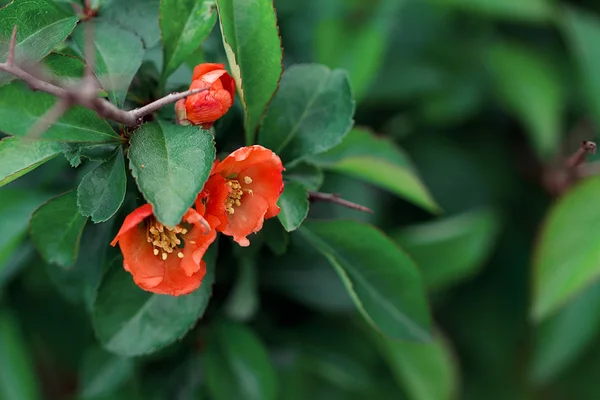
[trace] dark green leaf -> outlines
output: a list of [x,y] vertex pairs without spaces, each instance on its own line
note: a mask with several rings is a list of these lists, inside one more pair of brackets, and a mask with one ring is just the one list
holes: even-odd
[[259,234],[264,234],[266,239],[265,243],[274,254],[278,255],[282,255],[286,252],[289,242],[289,234],[285,230],[279,221],[273,218],[265,221],[263,225],[263,228]]
[[266,108],[277,89],[282,72],[282,60],[283,56],[274,7],[272,0],[257,0],[249,2],[245,0],[217,0],[222,36],[232,74],[236,82],[239,96],[242,102],[245,112],[246,144],[251,145],[254,141],[255,133]]
[[278,217],[286,231],[290,232],[297,229],[307,216],[309,208],[308,193],[304,186],[297,182],[286,182],[284,190],[277,203],[281,210]]
[[405,390],[409,400],[450,400],[455,398],[458,391],[459,381],[457,366],[449,347],[445,340],[438,335],[431,343],[413,343],[405,341],[393,340],[378,336],[375,340],[388,363],[397,381]]
[[164,59],[163,64],[163,79],[170,75],[197,49],[212,30],[217,18],[215,0],[162,0],[160,6],[160,26],[162,34]]
[[476,273],[490,255],[499,231],[499,219],[496,214],[488,210],[479,210],[404,228],[391,236],[411,257],[420,268],[425,282],[428,289],[440,289],[457,282]]
[[225,308],[227,316],[236,321],[246,321],[252,319],[258,310],[259,306],[257,266],[253,255],[243,251],[238,260],[239,267],[235,285],[230,292]]
[[208,339],[205,358],[206,376],[209,393],[216,400],[244,399],[249,400],[275,400],[277,393],[277,385],[275,372],[271,363],[266,349],[255,334],[245,326],[229,322],[222,322],[215,325],[209,341]]
[[146,49],[154,47],[160,41],[159,14],[159,6],[160,0],[128,0],[124,2],[121,0],[102,0],[102,4],[99,15],[103,18],[110,20],[113,24],[132,32],[141,38]]
[[446,6],[450,6],[480,14],[516,20],[543,21],[551,19],[554,13],[551,0],[531,0],[524,2],[517,0],[435,0],[436,3]]
[[98,166],[83,177],[77,191],[77,201],[79,209],[82,215],[91,217],[91,220],[95,223],[103,222],[111,218],[119,209],[125,197],[127,183],[126,176],[124,158],[121,148],[114,154],[112,158]]
[[597,336],[600,326],[600,284],[596,283],[583,291],[574,301],[568,304],[555,315],[545,321],[539,326],[535,336],[535,344],[532,358],[531,371],[534,381],[539,384],[544,384],[549,382],[566,369],[589,347]]
[[289,180],[301,183],[307,190],[317,191],[320,188],[324,180],[324,175],[322,170],[313,165],[302,163],[284,171],[284,180]]
[[76,191],[70,191],[46,202],[35,211],[31,218],[29,230],[33,242],[45,261],[57,264],[63,267],[69,267],[74,264],[78,256],[80,240],[87,218],[80,214],[77,205]]
[[[546,59],[534,49],[507,43],[503,43],[493,46],[489,51],[489,68],[495,81],[496,93],[505,106],[520,118],[527,129],[532,145],[540,157],[548,158],[556,155],[560,143],[563,126],[563,116],[566,100],[563,82],[559,73],[550,60]],[[535,90],[529,89],[535,86]]]
[[69,162],[72,167],[77,167],[80,165],[84,158],[95,161],[107,161],[113,156],[116,150],[116,144],[98,144],[94,145],[80,144],[64,143],[62,149],[63,153],[65,157]]
[[53,158],[61,152],[61,144],[55,142],[51,142],[14,137],[8,137],[0,140],[0,186],[5,185],[33,170],[47,161]]
[[109,353],[99,348],[94,347],[88,351],[83,360],[83,364],[81,368],[80,383],[80,391],[82,399],[95,398],[111,394],[130,378],[133,373],[133,360],[131,359]]
[[8,310],[4,309],[0,311],[0,366],[0,398],[3,400],[34,400],[42,398],[38,387],[38,380],[36,379],[35,366],[32,359],[29,354],[24,338],[23,333],[19,328],[16,320]]
[[144,54],[143,45],[139,38],[133,33],[107,21],[96,20],[80,24],[75,30],[73,36],[82,54],[85,48],[86,24],[93,24],[93,31],[94,38],[93,42],[96,49],[94,71],[103,87],[107,91],[110,101],[119,107],[123,106],[125,98],[132,80],[141,65]]
[[354,103],[346,72],[341,70],[330,70],[325,66],[313,64],[295,65],[287,69],[282,78],[280,86],[265,116],[259,135],[259,143],[279,154],[283,161],[289,162],[328,150],[340,143],[353,124]]
[[408,156],[391,141],[377,137],[363,128],[355,128],[346,135],[341,144],[327,152],[310,158],[311,162],[321,167],[358,178],[386,189],[430,211],[439,211],[439,208],[421,181]]
[[596,227],[600,222],[600,210],[592,199],[600,198],[600,177],[596,176],[582,181],[557,201],[547,215],[535,250],[534,265],[532,316],[538,321],[545,319],[556,312],[561,307],[597,279],[600,272],[600,264],[597,260],[600,255],[600,237],[596,233]]
[[600,90],[600,75],[597,67],[600,62],[600,50],[597,45],[600,38],[600,20],[595,14],[574,8],[564,7],[560,15],[562,20],[561,28],[569,45],[570,50],[574,53],[575,59],[579,68],[581,85],[586,98],[589,110],[596,123],[600,123],[600,97],[597,95]]
[[17,249],[22,240],[26,237],[29,220],[33,211],[48,197],[31,190],[11,188],[2,188],[0,191],[0,231],[3,233],[0,236],[0,276],[2,276],[10,257]]
[[204,257],[207,265],[207,271],[200,288],[188,295],[178,296],[159,295],[144,291],[135,285],[130,274],[123,269],[122,262],[119,258],[107,273],[98,290],[93,311],[93,322],[96,335],[104,347],[111,352],[126,356],[135,356],[152,353],[183,337],[203,314],[212,293],[216,255],[216,248],[214,244]]
[[357,307],[367,321],[384,334],[392,338],[425,341],[431,340],[431,322],[423,283],[417,268],[409,257],[388,238],[375,228],[352,220],[338,220],[334,221],[306,221],[298,231],[327,258],[341,278]]
[[[36,62],[52,51],[54,47],[66,39],[74,29],[78,19],[64,11],[50,0],[40,0],[20,1],[16,0],[0,10],[0,59],[3,63],[6,57],[9,42],[14,26],[17,25],[17,32],[15,58],[17,62]],[[15,78],[5,73],[0,73],[0,84]]]
[[[13,82],[0,88],[0,130],[8,134],[18,136],[25,136],[33,125],[55,104],[56,100],[54,96],[40,92],[31,92],[23,82]],[[66,142],[119,142],[120,139],[107,122],[101,118],[93,111],[77,106],[71,108],[53,125],[42,134],[41,138]]]
[[154,213],[159,220],[166,225],[173,226],[177,225],[189,207],[193,204],[209,175],[215,156],[214,140],[210,133],[193,126],[181,126],[164,122],[144,124],[136,130],[131,140],[131,147],[129,152],[130,168],[140,190],[148,202],[153,205]]

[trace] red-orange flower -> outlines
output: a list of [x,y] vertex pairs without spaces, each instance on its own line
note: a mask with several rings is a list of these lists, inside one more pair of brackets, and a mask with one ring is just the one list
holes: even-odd
[[[126,217],[120,230],[117,235],[111,243],[114,247],[118,242],[124,258],[124,269],[131,273],[136,284],[144,290],[160,294],[166,294],[177,296],[190,293],[199,287],[206,272],[206,264],[202,259],[208,247],[216,239],[216,231],[209,228],[210,223],[195,210],[191,208],[184,215],[182,223],[174,227],[167,227],[157,221],[153,214],[151,204],[146,204],[134,210]],[[214,224],[219,222],[212,216],[206,216]]]
[[212,126],[214,122],[226,113],[233,103],[235,91],[235,82],[225,69],[223,64],[203,63],[195,67],[192,79],[192,83],[189,89],[200,89],[209,88],[209,90],[198,93],[178,101],[175,106],[178,123],[184,125],[192,124],[195,125],[201,125],[204,129],[208,129]]
[[258,145],[237,149],[221,162],[216,161],[208,181],[196,201],[196,209],[217,218],[219,222],[216,226],[211,225],[224,234],[232,236],[237,243],[242,246],[249,246],[249,241],[246,236],[259,231],[262,227],[264,220],[276,216],[280,210],[276,203],[283,189],[282,173],[284,169],[280,158],[270,150]]

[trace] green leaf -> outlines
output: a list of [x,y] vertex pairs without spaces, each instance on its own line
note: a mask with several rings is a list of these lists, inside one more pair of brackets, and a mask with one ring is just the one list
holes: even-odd
[[594,282],[600,277],[600,238],[596,233],[596,227],[600,222],[600,210],[593,201],[600,196],[600,177],[596,176],[580,182],[556,202],[546,216],[535,251],[534,264],[532,317],[539,322],[555,313],[568,301]]
[[281,209],[278,217],[287,232],[290,232],[296,230],[308,215],[309,208],[308,193],[305,187],[301,183],[295,182],[287,182],[283,192],[280,196],[277,204]]
[[500,221],[497,215],[489,210],[477,210],[442,219],[403,228],[391,236],[411,257],[420,268],[427,288],[439,290],[457,282],[476,273],[490,255],[498,235],[500,226]]
[[277,395],[277,388],[276,375],[265,347],[251,330],[242,325],[229,322],[220,322],[214,326],[207,344],[205,359],[207,387],[211,397],[217,400],[243,399],[248,400],[274,400]]
[[600,328],[600,284],[596,283],[585,290],[575,299],[556,314],[545,321],[539,326],[535,335],[535,342],[531,365],[531,374],[536,384],[547,384],[561,372],[569,368],[576,360],[593,342]]
[[293,65],[285,71],[280,86],[265,116],[259,135],[259,143],[276,152],[284,161],[289,162],[328,150],[340,143],[353,125],[354,103],[346,72],[341,70],[330,70],[325,66],[313,64]]
[[517,0],[433,0],[437,4],[464,10],[479,14],[511,20],[520,20],[538,22],[549,20],[553,17],[554,12],[552,0],[531,0],[524,2]]
[[317,25],[315,36],[315,48],[317,61],[331,68],[340,68],[348,71],[352,89],[357,99],[363,96],[376,76],[384,60],[388,42],[394,36],[391,30],[398,16],[397,11],[406,2],[397,0],[384,0],[374,4],[356,3],[359,7],[369,8],[366,10],[360,8],[352,11],[356,13],[361,13],[361,23],[357,23],[350,12],[339,11],[324,19]]
[[[55,104],[56,100],[54,96],[40,92],[33,92],[22,82],[13,82],[0,88],[0,130],[8,134],[18,136],[25,136],[38,120]],[[76,105],[71,108],[54,124],[41,135],[41,139],[69,142],[82,142],[86,143],[93,142],[119,142],[120,138],[105,120],[99,117],[95,112]]]
[[111,352],[126,356],[136,356],[153,353],[181,338],[192,328],[205,311],[212,293],[216,255],[216,248],[213,244],[204,257],[207,265],[207,271],[200,288],[188,295],[176,296],[160,295],[145,291],[136,286],[130,274],[123,269],[122,260],[119,258],[105,276],[98,290],[93,309],[93,323],[96,335],[104,347]]
[[103,222],[111,218],[119,209],[125,197],[127,184],[124,159],[123,153],[121,148],[114,154],[112,158],[97,167],[84,176],[79,185],[77,191],[77,204],[82,215],[91,217],[91,220],[95,223]]
[[307,190],[317,191],[323,183],[324,179],[324,174],[321,169],[313,165],[304,163],[300,163],[284,171],[284,180],[289,181],[293,181],[301,183]]
[[85,355],[81,369],[80,382],[80,389],[81,397],[85,399],[90,398],[96,398],[109,395],[121,386],[132,376],[134,367],[132,359],[112,354],[105,351],[100,348],[93,347]]
[[285,230],[279,221],[274,219],[264,220],[263,229],[258,233],[264,235],[266,239],[265,243],[274,254],[278,255],[282,255],[286,252],[289,242],[289,234]]
[[569,48],[573,53],[578,66],[582,89],[584,96],[586,96],[587,106],[595,122],[600,124],[600,98],[596,95],[600,90],[600,75],[597,67],[600,62],[600,51],[597,44],[600,39],[600,19],[594,14],[570,7],[564,7],[561,11],[561,22],[560,26],[568,44]]
[[0,311],[0,365],[3,365],[0,369],[0,398],[4,400],[32,400],[41,399],[40,391],[38,387],[38,382],[35,371],[35,366],[27,348],[24,338],[24,334],[18,326],[16,320],[8,310],[4,309]]
[[[494,80],[497,95],[504,105],[521,119],[527,130],[532,145],[541,158],[548,158],[556,155],[559,148],[563,126],[563,116],[566,100],[564,86],[559,72],[551,61],[546,59],[535,49],[509,43],[501,43],[490,47],[488,66]],[[535,86],[535,90],[530,89]]]
[[0,277],[2,277],[10,257],[18,248],[19,245],[26,236],[29,220],[34,211],[47,197],[39,193],[32,190],[11,188],[0,188],[0,218],[2,230],[2,235],[0,235]]
[[424,341],[431,340],[431,322],[423,283],[417,268],[410,258],[388,238],[375,228],[352,220],[337,220],[333,221],[306,221],[298,231],[327,258],[341,278],[355,304],[366,320],[378,330],[390,338]]
[[87,218],[80,214],[77,205],[77,197],[75,191],[70,191],[48,201],[38,208],[32,215],[29,229],[32,241],[46,262],[57,264],[63,267],[69,267],[74,264],[78,256],[80,240]]
[[145,48],[149,49],[157,45],[160,39],[159,18],[159,6],[160,0],[128,0],[124,2],[120,0],[103,0],[99,15],[103,18],[111,21],[113,25],[117,25],[122,28],[134,33],[142,39]]
[[39,166],[53,158],[61,152],[61,144],[53,142],[49,142],[15,137],[6,137],[0,141],[0,187],[5,185],[35,169]]
[[118,107],[122,107],[131,82],[141,65],[144,54],[144,49],[141,41],[135,34],[115,24],[101,20],[95,20],[79,24],[75,30],[73,36],[81,52],[84,53],[86,29],[87,24],[93,24],[93,41],[95,49],[95,59],[94,72],[103,87],[107,91],[110,101]]
[[447,343],[438,335],[431,343],[414,343],[403,341],[386,339],[380,336],[374,338],[382,354],[387,361],[398,383],[406,391],[408,400],[450,400],[456,398],[458,391],[459,379],[456,362]]
[[85,144],[80,144],[66,143],[62,145],[62,150],[65,157],[69,162],[72,167],[78,167],[82,162],[84,158],[95,161],[108,161],[114,154],[117,148],[116,144],[95,144],[91,145]]
[[282,61],[283,56],[275,12],[272,0],[257,0],[249,2],[245,0],[217,0],[217,4],[223,41],[233,78],[236,82],[239,96],[245,112],[246,145],[254,143],[255,133],[267,106],[277,90],[279,81],[283,70]]
[[311,157],[309,161],[320,167],[361,179],[390,191],[397,195],[410,201],[430,211],[438,212],[439,208],[421,181],[407,154],[390,140],[379,138],[363,128],[354,128],[346,136],[340,145],[325,153]]
[[[78,18],[67,13],[50,0],[39,0],[21,1],[17,0],[0,9],[0,58],[2,62],[6,59],[9,41],[12,35],[13,27],[17,24],[17,32],[15,54],[15,61],[20,62],[25,61],[35,63],[51,52],[54,47],[66,39],[71,33],[77,24]],[[5,73],[0,73],[0,84],[5,83],[15,78]]]
[[242,253],[238,258],[238,273],[235,285],[230,293],[225,306],[226,315],[233,320],[242,322],[252,319],[258,310],[259,306],[257,266],[253,255],[246,252],[240,252]]
[[140,190],[148,202],[153,205],[154,213],[158,220],[168,226],[174,226],[178,224],[186,211],[193,204],[209,175],[215,156],[213,137],[209,132],[193,126],[182,126],[164,122],[144,124],[136,130],[131,140],[131,147],[129,152],[130,168]]
[[217,18],[215,0],[162,0],[160,6],[160,28],[162,33],[163,49],[163,79],[171,75],[188,57],[192,55],[211,32]]

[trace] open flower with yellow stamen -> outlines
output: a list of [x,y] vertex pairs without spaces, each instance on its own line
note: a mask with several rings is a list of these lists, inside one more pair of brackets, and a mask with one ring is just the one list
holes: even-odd
[[264,220],[276,216],[280,210],[277,204],[278,199],[284,188],[282,177],[283,168],[281,160],[274,152],[258,145],[241,148],[233,152],[222,161],[215,164],[208,180],[196,201],[196,209],[202,214],[214,216],[218,219],[219,223],[211,226],[226,235],[231,236],[240,246],[249,246],[249,241],[246,236],[259,231],[262,227]]
[[206,264],[202,259],[208,247],[216,239],[216,231],[209,226],[219,223],[213,215],[204,217],[195,210],[191,208],[187,211],[179,225],[172,227],[165,226],[155,218],[150,204],[145,204],[135,210],[126,217],[121,228],[110,245],[115,246],[118,242],[124,258],[124,269],[131,273],[136,284],[143,289],[151,292],[176,296],[190,293],[199,287],[206,272]]

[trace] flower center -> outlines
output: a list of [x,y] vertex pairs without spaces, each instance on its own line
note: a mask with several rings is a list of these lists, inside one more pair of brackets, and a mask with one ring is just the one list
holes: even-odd
[[[232,214],[236,213],[234,207],[238,207],[241,206],[241,200],[244,193],[245,192],[252,194],[252,190],[243,188],[237,179],[227,179],[227,185],[232,189],[227,198],[225,202],[225,209],[227,213]],[[244,176],[244,183],[248,184],[252,183],[252,179],[248,176]]]
[[[181,239],[178,235],[182,236],[186,234],[189,230],[178,225],[173,228],[165,226],[156,220],[154,220],[148,224],[147,231],[147,241],[153,245],[153,255],[162,257],[162,260],[166,260],[169,254],[173,253],[182,243]],[[176,251],[179,258],[183,258],[184,254],[180,251]]]

